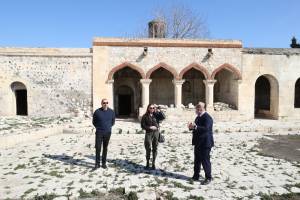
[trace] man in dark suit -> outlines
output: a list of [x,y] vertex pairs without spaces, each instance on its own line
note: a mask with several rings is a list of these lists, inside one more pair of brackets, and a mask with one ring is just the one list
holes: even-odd
[[203,185],[209,184],[212,181],[211,170],[210,153],[211,149],[214,145],[213,132],[212,133],[213,125],[213,120],[211,116],[205,111],[205,105],[203,102],[199,102],[197,106],[196,107],[196,112],[197,116],[194,123],[189,123],[188,128],[190,129],[188,130],[193,130],[192,145],[194,145],[194,171],[193,180],[199,180],[200,169],[202,164],[205,174],[205,180],[200,183]]

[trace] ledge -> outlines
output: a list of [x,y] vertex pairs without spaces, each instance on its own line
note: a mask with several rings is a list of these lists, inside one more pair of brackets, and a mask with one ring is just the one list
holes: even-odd
[[151,47],[193,47],[214,48],[242,48],[242,42],[238,40],[206,40],[184,39],[164,39],[142,38],[136,39],[124,38],[94,38],[93,42],[93,46],[113,46],[134,47],[142,47],[146,46]]
[[15,47],[17,48],[11,47],[0,47],[0,55],[9,56],[54,56],[73,57],[87,57],[92,56],[92,49],[90,48],[21,48]]

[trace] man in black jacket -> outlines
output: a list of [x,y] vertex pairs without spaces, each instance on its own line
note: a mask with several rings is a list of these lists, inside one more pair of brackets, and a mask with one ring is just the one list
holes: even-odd
[[103,98],[101,102],[102,106],[102,107],[96,110],[93,115],[93,125],[94,125],[96,129],[96,134],[95,132],[96,137],[95,141],[96,155],[95,168],[93,169],[96,169],[100,167],[100,157],[101,147],[103,143],[102,162],[102,168],[107,168],[106,162],[107,154],[107,149],[109,142],[111,134],[111,129],[115,122],[115,114],[113,110],[108,107],[108,100]]
[[214,146],[213,131],[212,133],[213,125],[213,120],[211,116],[205,111],[205,105],[203,102],[199,102],[199,103],[196,107],[196,112],[197,116],[194,123],[189,123],[188,128],[191,130],[193,130],[192,145],[194,145],[194,171],[193,180],[199,180],[200,169],[202,164],[205,174],[205,180],[201,182],[202,186],[210,183],[212,179],[211,172],[210,152],[212,147]]

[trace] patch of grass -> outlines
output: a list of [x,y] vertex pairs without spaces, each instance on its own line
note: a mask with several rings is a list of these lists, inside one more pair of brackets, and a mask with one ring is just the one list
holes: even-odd
[[87,180],[81,179],[80,178],[79,183],[91,182],[91,180]]
[[188,181],[189,184],[193,185],[194,183],[194,181],[191,177]]
[[98,191],[99,190],[94,190],[90,192],[87,192],[82,189],[82,188],[78,191],[79,193],[79,197],[82,198],[91,198],[103,195],[103,194]]
[[120,187],[118,188],[111,189],[110,188],[109,193],[120,195],[124,195],[125,193],[125,188],[124,187]]
[[200,196],[198,196],[190,195],[187,199],[201,200],[204,200],[204,198]]
[[8,172],[3,175],[14,175],[18,173],[13,172]]
[[33,188],[32,188],[28,189],[28,190],[24,192],[23,196],[27,196],[26,195],[31,193],[37,190]]
[[138,200],[137,193],[132,191],[126,196],[126,200]]
[[299,200],[300,198],[300,193],[294,193],[282,194],[280,195],[276,193],[274,194],[264,194],[260,193],[258,194],[261,198],[261,200]]
[[247,188],[248,187],[242,186],[238,188],[242,190],[247,190]]
[[189,191],[193,189],[193,187],[186,186],[178,182],[174,181],[172,181],[172,185],[173,183],[174,187],[178,188],[182,188],[184,191]]
[[293,186],[294,187],[300,188],[300,183],[295,183],[297,184],[287,184],[284,186],[285,190],[286,188],[289,192]]
[[160,179],[156,177],[154,177],[154,178],[158,185],[166,183],[165,182],[165,181]]
[[26,167],[26,165],[24,164],[20,164],[18,165],[13,169],[16,170],[21,169],[25,169]]
[[150,181],[148,181],[147,186],[150,187],[154,187],[155,188],[159,186],[159,185],[156,181],[155,183]]
[[169,191],[164,191],[166,192],[162,195],[164,196],[166,200],[178,200],[178,198],[174,197],[174,196],[173,192]]
[[52,171],[48,173],[45,174],[59,178],[63,178],[64,177],[60,172],[56,171]]
[[74,181],[72,181],[68,183],[67,186],[70,186],[74,184]]
[[36,200],[52,200],[60,196],[55,194],[56,193],[52,193],[48,194],[46,193],[42,195],[36,194],[33,199]]

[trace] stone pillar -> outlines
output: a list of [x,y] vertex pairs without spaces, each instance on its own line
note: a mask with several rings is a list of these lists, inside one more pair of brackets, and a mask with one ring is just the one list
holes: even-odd
[[141,79],[140,81],[142,85],[142,107],[144,108],[148,106],[149,102],[149,86],[152,80],[150,79]]
[[214,85],[216,82],[216,80],[203,80],[203,83],[204,81],[206,87],[205,91],[206,107],[208,111],[212,111],[214,110],[213,106],[214,100]]
[[173,80],[174,87],[175,91],[174,95],[175,97],[175,104],[176,108],[180,108],[182,104],[182,84],[186,81],[184,80]]
[[108,90],[108,94],[107,98],[109,103],[109,107],[112,109],[114,109],[114,95],[113,88],[114,90],[113,86],[114,80],[108,80],[106,84],[107,84]]
[[242,98],[240,94],[242,93],[240,91],[242,80],[238,79],[236,80],[238,85],[237,88],[237,92],[236,96],[237,100],[236,98],[237,105],[235,106],[237,106],[237,110],[240,110],[242,101]]

